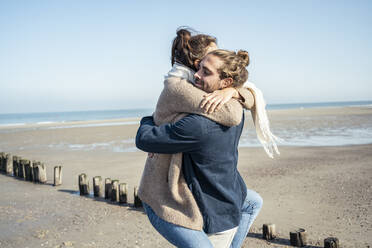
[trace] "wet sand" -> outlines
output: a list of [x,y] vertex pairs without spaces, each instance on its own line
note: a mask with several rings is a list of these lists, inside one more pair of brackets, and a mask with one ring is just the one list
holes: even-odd
[[[46,124],[33,126],[0,128],[0,152],[8,152],[28,159],[42,161],[47,165],[48,183],[45,185],[35,184],[0,174],[0,247],[172,247],[152,227],[141,209],[133,209],[133,187],[138,185],[146,157],[145,153],[132,149],[133,139],[138,125],[97,126],[68,128],[51,128],[57,124]],[[372,203],[372,144],[365,145],[294,147],[280,147],[281,155],[274,160],[267,157],[262,148],[246,147],[239,148],[239,169],[248,187],[260,193],[264,200],[264,205],[247,238],[243,247],[285,247],[289,245],[289,231],[301,227],[307,230],[311,247],[322,247],[324,237],[335,236],[339,238],[342,247],[366,247],[372,244],[372,219],[371,215]],[[310,117],[306,125],[317,125],[322,116],[338,115],[357,125],[371,125],[372,110],[360,108],[324,108],[324,109],[278,110],[269,112],[273,129],[295,124],[289,120],[297,115]],[[109,177],[129,184],[129,204],[120,205],[91,197],[79,197],[78,192],[78,174],[85,172],[91,180],[93,176]],[[280,237],[270,243],[261,239],[262,227],[263,223],[275,223]],[[63,185],[56,187],[52,186],[53,167],[57,165],[63,165]],[[111,150],[112,146],[118,146],[118,150]],[[251,128],[251,124],[247,120],[247,128]],[[119,122],[136,120],[116,120]],[[105,144],[111,145],[107,150]]]

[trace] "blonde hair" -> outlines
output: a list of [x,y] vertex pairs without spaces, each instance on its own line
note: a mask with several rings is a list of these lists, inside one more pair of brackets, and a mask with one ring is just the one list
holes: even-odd
[[233,79],[233,87],[238,87],[243,85],[247,81],[248,77],[248,72],[246,68],[249,64],[250,61],[248,51],[240,50],[237,52],[226,50],[221,49],[217,49],[207,54],[212,55],[217,57],[222,60],[223,64],[220,68],[217,69],[221,79],[229,78],[229,77]]

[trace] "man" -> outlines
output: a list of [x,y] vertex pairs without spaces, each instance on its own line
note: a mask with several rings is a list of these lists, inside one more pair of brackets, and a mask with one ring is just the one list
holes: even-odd
[[[193,230],[188,230],[161,220],[155,215],[149,219],[161,234],[172,243],[178,246],[197,247],[229,247],[231,243],[235,247],[239,247],[244,239],[250,226],[261,208],[262,200],[257,193],[253,197],[257,204],[250,213],[249,221],[242,221],[242,211],[247,194],[247,189],[243,180],[237,170],[238,152],[237,148],[244,123],[244,114],[240,124],[232,127],[226,127],[200,115],[191,114],[173,124],[155,126],[152,117],[145,117],[141,120],[141,124],[136,137],[136,146],[143,151],[154,153],[183,153],[183,159],[182,168],[185,179],[194,197],[203,216],[204,226],[203,225],[204,235]],[[249,64],[248,54],[242,50],[237,53],[223,50],[217,50],[210,53],[202,60],[198,71],[195,75],[195,85],[207,92],[211,92],[228,87],[242,85],[247,79],[248,73],[245,67]],[[190,244],[196,240],[200,242],[198,246]],[[151,211],[150,207],[144,204],[146,212]],[[156,221],[162,224],[157,226],[152,222]],[[206,234],[210,234],[211,244]],[[207,108],[214,108],[219,106],[207,106]],[[182,245],[177,239],[183,239]]]

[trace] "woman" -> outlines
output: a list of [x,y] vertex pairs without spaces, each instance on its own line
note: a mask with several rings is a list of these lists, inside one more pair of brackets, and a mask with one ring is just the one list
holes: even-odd
[[[230,88],[208,96],[211,100],[204,101],[202,105],[206,106],[209,111],[205,114],[199,106],[205,93],[197,89],[191,84],[194,80],[193,74],[203,56],[217,47],[215,38],[205,35],[199,35],[191,36],[187,30],[180,29],[177,33],[172,49],[172,61],[173,67],[166,77],[164,90],[161,94],[154,114],[154,118],[157,125],[178,120],[185,115],[179,113],[195,113],[203,115],[217,122],[227,126],[233,126],[240,123],[243,109],[237,100],[232,100],[222,105],[230,96],[240,97],[246,108],[250,108],[253,104],[253,97],[249,89],[238,88],[239,94],[235,89]],[[169,155],[165,154],[156,154],[147,158],[139,189],[139,195],[144,203],[146,212],[155,228],[173,244],[183,246],[194,247],[190,242],[196,242],[195,247],[204,246],[196,239],[180,240],[184,237],[168,237],[159,227],[159,222],[154,223],[154,215],[159,220],[189,230],[187,237],[195,237],[202,233],[203,220],[194,198],[187,186],[181,172],[182,154]],[[218,107],[219,111],[212,112],[214,107]],[[208,239],[203,242],[209,243]]]

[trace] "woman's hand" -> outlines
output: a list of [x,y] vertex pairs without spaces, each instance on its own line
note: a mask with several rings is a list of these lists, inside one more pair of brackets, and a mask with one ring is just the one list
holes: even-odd
[[205,112],[209,114],[212,113],[216,110],[218,110],[226,103],[232,98],[239,98],[239,94],[237,90],[235,88],[229,87],[221,90],[217,90],[211,93],[204,95],[204,99],[202,101],[200,105],[200,107],[204,109],[204,113]]

